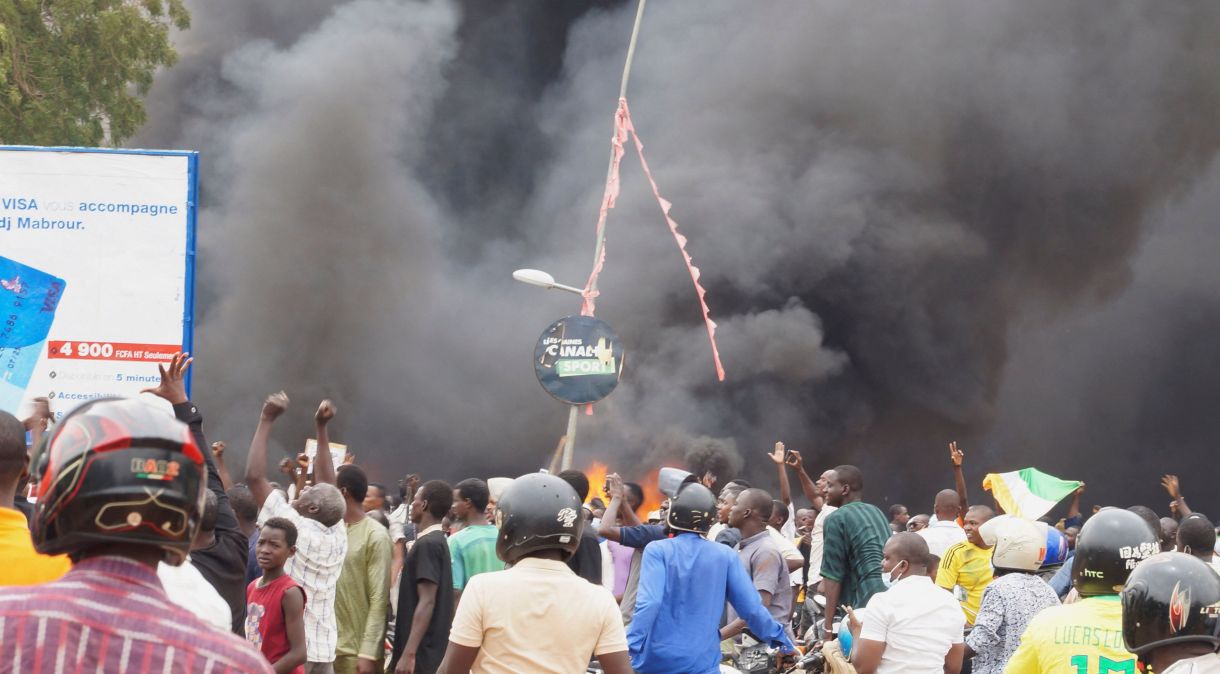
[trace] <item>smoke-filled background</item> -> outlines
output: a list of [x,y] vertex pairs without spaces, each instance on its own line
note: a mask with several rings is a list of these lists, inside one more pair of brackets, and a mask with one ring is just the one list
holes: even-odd
[[[775,468],[761,456],[777,438],[802,451],[812,469],[850,460],[866,469],[867,499],[927,510],[934,491],[951,483],[945,443],[961,441],[974,493],[983,473],[1033,466],[1090,484],[1085,504],[1145,502],[1165,511],[1160,472],[1182,472],[1184,492],[1200,510],[1220,505],[1209,492],[1220,433],[1218,353],[1220,214],[1220,5],[1209,3],[1009,1],[899,4],[845,1],[653,3],[646,12],[628,97],[652,167],[702,271],[729,379],[717,384],[690,279],[631,151],[624,160],[623,194],[609,221],[608,259],[597,314],[614,326],[628,349],[627,372],[618,390],[579,425],[577,463],[596,457],[631,476],[662,462],[712,464],[773,487]],[[450,479],[526,472],[546,463],[564,429],[567,411],[539,388],[531,368],[533,342],[553,319],[579,311],[576,297],[512,283],[509,273],[520,266],[547,269],[563,282],[581,286],[588,275],[615,100],[635,4],[380,0],[195,0],[192,29],[175,37],[182,62],[159,76],[149,100],[150,123],[132,145],[199,149],[204,167],[195,394],[208,418],[209,437],[244,445],[265,394],[284,387],[296,405],[276,433],[284,452],[299,450],[318,399],[329,395],[340,407],[334,439],[350,444],[375,478],[390,483],[407,471]]]

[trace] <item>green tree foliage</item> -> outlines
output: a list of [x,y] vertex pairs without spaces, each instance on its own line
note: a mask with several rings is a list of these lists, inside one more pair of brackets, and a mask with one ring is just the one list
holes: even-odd
[[0,0],[0,143],[92,146],[118,143],[134,134],[146,118],[142,97],[149,90],[157,67],[172,65],[178,57],[170,42],[170,27],[185,30],[189,25],[189,14],[182,0]]

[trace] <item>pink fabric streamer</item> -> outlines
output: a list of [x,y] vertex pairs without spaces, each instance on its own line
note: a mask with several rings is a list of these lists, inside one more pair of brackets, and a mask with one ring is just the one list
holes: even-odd
[[[604,233],[609,209],[613,209],[620,192],[620,164],[625,151],[623,146],[627,136],[628,121],[625,101],[620,101],[615,118],[615,129],[612,141],[612,154],[611,165],[603,195],[596,227],[596,240],[604,242]],[[594,317],[596,299],[600,294],[595,285],[605,263],[605,246],[603,242],[588,280],[582,294],[583,299],[581,315]]]
[[[602,240],[608,212],[613,207],[620,192],[619,172],[626,138],[630,132],[642,168],[683,257],[697,294],[708,335],[718,379],[722,382],[725,378],[725,372],[721,362],[715,338],[716,323],[710,318],[710,311],[705,299],[706,290],[700,284],[701,273],[686,249],[687,238],[679,232],[677,223],[670,215],[672,204],[660,195],[658,186],[645,159],[642,143],[631,120],[626,99],[620,98],[615,118],[611,167],[603,197],[596,229],[598,239]],[[605,247],[603,246],[583,293],[582,315],[594,316],[595,300],[599,293],[593,287],[605,263]]]

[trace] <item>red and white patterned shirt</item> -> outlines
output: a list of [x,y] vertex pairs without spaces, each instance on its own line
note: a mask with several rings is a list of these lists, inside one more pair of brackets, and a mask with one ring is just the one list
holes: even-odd
[[217,630],[169,601],[153,569],[127,558],[99,557],[81,561],[60,580],[37,586],[0,588],[0,673],[123,672],[130,674],[157,674],[175,672],[222,674],[270,673],[274,671],[260,653],[234,634]]

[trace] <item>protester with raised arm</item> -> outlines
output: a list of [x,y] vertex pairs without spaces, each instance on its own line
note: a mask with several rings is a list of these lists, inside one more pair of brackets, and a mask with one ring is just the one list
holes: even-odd
[[233,486],[233,481],[224,460],[224,452],[227,447],[226,443],[219,441],[215,441],[211,445],[212,456],[217,468],[218,473],[223,487],[226,491]]
[[221,596],[229,608],[231,616],[231,630],[243,637],[246,607],[245,596],[245,580],[249,551],[249,539],[241,530],[225,491],[225,484],[210,452],[202,428],[203,418],[195,404],[187,398],[185,384],[185,376],[193,361],[188,352],[174,355],[169,365],[158,364],[161,379],[158,386],[143,390],[169,402],[177,419],[187,424],[198,446],[202,449],[207,471],[207,488],[217,497],[217,518],[213,536],[200,547],[191,551],[190,562]]
[[783,508],[786,512],[786,517],[781,517],[781,513],[773,513],[773,523],[782,519],[782,525],[775,528],[789,541],[796,538],[795,510],[791,493],[790,483],[786,470],[788,466],[785,446],[783,442],[777,442],[772,452],[767,455],[776,466],[778,474],[779,490],[779,501],[783,503]]
[[806,585],[812,592],[822,580],[821,571],[824,547],[824,530],[826,520],[837,508],[826,501],[826,490],[827,478],[832,471],[824,471],[815,484],[804,469],[802,456],[798,450],[787,451],[786,463],[795,469],[800,479],[803,491],[817,511],[809,537],[809,555],[806,576]]
[[958,446],[957,441],[949,442],[949,449],[950,457],[953,469],[955,484],[955,490],[958,496],[959,504],[959,511],[964,516],[969,507],[967,487],[963,471],[964,453]]
[[296,499],[289,503],[281,491],[273,491],[266,475],[268,442],[274,422],[283,414],[289,403],[287,394],[280,392],[268,397],[262,408],[259,421],[249,450],[245,480],[260,509],[260,523],[277,516],[290,520],[298,530],[297,553],[288,560],[285,569],[306,591],[305,622],[307,645],[306,674],[332,674],[338,635],[335,614],[335,593],[347,548],[347,534],[343,521],[346,505],[343,495],[333,484],[335,477],[326,427],[335,414],[334,405],[327,400],[322,402],[315,416],[318,442],[318,455],[315,462],[319,483],[301,490]]
[[1193,512],[1187,504],[1181,492],[1179,479],[1177,475],[1167,474],[1162,477],[1162,485],[1171,497],[1171,509],[1179,519],[1185,518]]
[[41,491],[34,531],[35,548],[43,554],[69,554],[75,566],[61,579],[40,585],[0,588],[0,619],[5,627],[0,642],[0,671],[39,674],[66,672],[171,672],[189,674],[228,672],[261,674],[273,671],[259,652],[239,637],[209,625],[169,600],[155,572],[159,563],[184,564],[202,517],[207,447],[195,440],[190,428],[140,399],[101,398],[77,407],[56,424],[39,465]]
[[795,469],[801,484],[802,491],[811,504],[813,509],[820,513],[825,505],[824,485],[819,486],[804,469],[802,456],[798,450],[785,451],[785,464]]
[[[598,534],[621,547],[609,546],[616,559],[615,573],[616,581],[614,590],[616,597],[620,598],[620,609],[625,624],[629,625],[633,617],[636,593],[638,589],[640,567],[644,550],[649,543],[665,538],[664,526],[649,524],[641,524],[634,511],[639,505],[639,499],[616,472],[607,477],[608,492],[611,499],[601,523]],[[617,562],[625,548],[632,552],[627,563],[626,576],[621,596],[618,593],[618,580],[622,568]],[[620,517],[624,526],[617,525]]]

